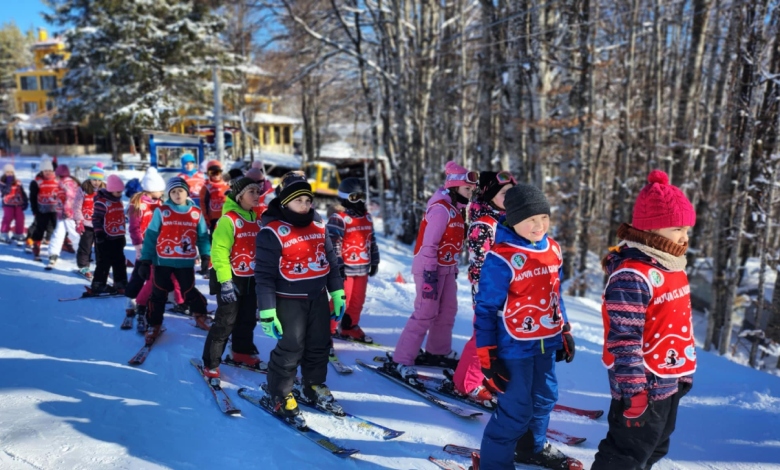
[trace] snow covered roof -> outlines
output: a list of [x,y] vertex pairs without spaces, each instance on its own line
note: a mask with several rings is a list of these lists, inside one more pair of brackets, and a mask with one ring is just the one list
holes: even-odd
[[301,124],[302,120],[294,117],[292,117],[274,114],[256,112],[252,114],[252,122],[262,124],[289,124],[294,125]]
[[356,153],[354,147],[346,141],[339,141],[323,145],[320,150],[320,158],[327,159],[352,159],[361,158],[361,156]]
[[273,76],[273,74],[254,64],[250,64],[245,66],[241,66],[240,69],[249,75],[262,76]]
[[[263,151],[258,154],[255,154],[255,159],[263,162],[267,166],[278,166],[293,169],[300,169],[302,162],[302,158],[298,155],[276,153],[272,152]],[[250,159],[249,155],[245,155],[244,160],[249,161]]]

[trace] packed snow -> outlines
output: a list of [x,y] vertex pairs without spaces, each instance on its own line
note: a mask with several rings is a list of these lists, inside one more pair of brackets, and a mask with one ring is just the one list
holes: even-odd
[[[440,450],[447,443],[478,447],[488,415],[469,421],[426,403],[416,395],[354,364],[357,358],[369,362],[384,350],[336,340],[335,348],[341,360],[355,369],[351,375],[339,375],[329,368],[327,383],[346,411],[406,433],[388,442],[361,429],[337,426],[338,419],[303,410],[310,426],[346,446],[360,449],[360,453],[344,458],[333,456],[242,399],[235,393],[239,387],[260,388],[264,375],[223,366],[223,386],[242,412],[239,418],[220,413],[206,385],[188,360],[200,357],[206,333],[194,327],[191,318],[166,314],[167,329],[141,367],[126,364],[144,342],[134,330],[119,330],[125,311],[125,298],[90,299],[59,303],[58,299],[79,296],[88,282],[75,274],[75,255],[64,253],[53,271],[47,271],[20,247],[1,244],[0,249],[0,372],[0,469],[185,469],[192,468],[367,469],[371,468],[434,469],[427,456],[458,460]],[[682,402],[670,452],[653,470],[733,469],[738,470],[780,469],[780,378],[700,350],[693,390]],[[561,405],[607,410],[610,399],[607,376],[600,359],[603,334],[598,293],[596,288],[588,298],[564,297],[577,346],[574,363],[557,365]],[[361,327],[380,344],[393,346],[413,308],[414,286],[411,282],[411,247],[379,235],[381,261],[379,274],[371,279]],[[589,467],[600,441],[607,432],[606,416],[595,420],[553,412],[550,427],[588,440],[576,447],[554,444]],[[471,334],[472,309],[468,282],[465,275],[459,277],[459,311],[453,335],[453,348],[459,351]],[[255,342],[265,360],[276,343],[256,328]],[[32,176],[31,159],[16,159],[17,174],[27,187]],[[60,158],[60,162],[88,168],[95,160]],[[696,337],[702,338],[707,322],[697,321]],[[199,278],[197,287],[207,295],[207,282]],[[120,173],[125,181],[140,174],[129,171]],[[208,295],[210,310],[216,307],[214,297]],[[135,256],[131,247],[125,251],[130,260]],[[395,282],[399,271],[406,283]]]

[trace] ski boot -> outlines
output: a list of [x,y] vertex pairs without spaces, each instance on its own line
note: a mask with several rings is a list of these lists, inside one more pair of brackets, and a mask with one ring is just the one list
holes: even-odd
[[257,354],[252,354],[238,353],[231,350],[228,354],[226,358],[226,362],[232,362],[236,364],[240,364],[259,370],[263,371],[267,371],[267,364],[262,361]]
[[135,310],[136,314],[136,319],[137,323],[136,327],[138,334],[144,334],[146,330],[147,325],[146,318],[147,308],[141,305],[137,305]]
[[118,293],[114,287],[106,284],[107,283],[100,283],[93,281],[91,288],[91,293],[95,296],[104,296],[115,295]]
[[417,370],[412,366],[407,366],[393,361],[392,358],[388,358],[388,361],[384,363],[383,367],[385,371],[405,381],[410,383],[417,382]]
[[415,359],[415,365],[439,367],[443,367],[452,369],[456,369],[458,364],[457,352],[453,350],[448,354],[444,355],[438,355],[432,354],[426,351],[420,350],[420,352]]
[[93,276],[93,275],[90,271],[89,267],[83,267],[85,268],[80,268],[78,271],[79,275],[80,275],[88,280],[92,280]]
[[114,283],[114,288],[116,292],[116,293],[124,295],[127,283],[123,281],[119,281]]
[[48,270],[52,270],[56,264],[58,259],[58,255],[50,255],[48,264],[46,265],[45,269]]
[[495,409],[497,406],[497,400],[495,395],[484,385],[480,385],[470,392],[468,395],[469,400],[476,402],[487,408]]
[[204,367],[202,370],[204,375],[208,378],[209,384],[213,387],[219,388],[221,384],[220,377],[220,372],[219,367],[212,369],[208,369]]
[[[570,460],[575,460],[568,457],[548,442],[546,442],[541,452],[535,453],[532,451],[519,451],[516,449],[514,459],[516,463],[532,465],[536,465],[544,468],[556,470],[569,470],[576,467],[572,467]],[[582,468],[580,463],[580,468]]]
[[40,255],[41,247],[41,242],[39,241],[37,242],[33,242],[32,249],[32,253],[34,257],[34,261],[41,261],[42,259]]
[[323,384],[304,385],[297,381],[294,385],[293,392],[299,399],[321,410],[339,417],[345,416],[345,413],[341,405],[337,402],[327,386]]
[[146,331],[145,336],[145,341],[146,345],[150,345],[154,343],[157,338],[161,333],[161,325],[154,325],[156,326],[149,325]]
[[342,324],[340,335],[344,337],[350,338],[356,341],[362,342],[368,344],[373,344],[373,339],[365,334],[359,325],[353,325],[347,328]]
[[204,314],[192,314],[195,321],[195,326],[205,331],[209,331],[211,326],[208,315]]
[[272,401],[273,411],[292,424],[301,425],[305,426],[305,421],[300,412],[297,402],[292,393],[288,393],[285,397],[274,397]]
[[192,314],[187,304],[181,303],[183,304],[177,304],[169,310],[171,311],[171,312],[189,316],[193,315]]

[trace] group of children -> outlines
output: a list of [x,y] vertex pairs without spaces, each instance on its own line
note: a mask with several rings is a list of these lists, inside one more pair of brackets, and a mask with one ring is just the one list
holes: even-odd
[[[325,383],[331,334],[371,343],[359,325],[368,278],[378,272],[379,254],[361,180],[346,178],[339,187],[339,205],[331,209],[327,224],[312,207],[314,195],[305,177],[296,171],[286,174],[267,208],[261,202],[270,187],[258,167],[223,183],[219,162],[210,162],[198,195],[205,208],[194,204],[191,183],[201,181],[189,168],[195,162],[184,161],[186,173],[164,182],[152,167],[144,178],[142,193],[131,200],[129,212],[131,237],[138,260],[133,274],[150,286],[147,300],[138,298],[139,308],[147,308],[147,343],[159,336],[166,299],[175,286],[208,333],[203,352],[204,373],[217,385],[228,337],[233,337],[229,360],[255,367],[261,362],[252,336],[258,320],[265,334],[279,341],[269,356],[267,390],[278,413],[291,420],[301,420],[292,387],[298,386],[305,399],[322,405],[334,400]],[[412,268],[416,286],[414,309],[385,368],[405,381],[416,377],[415,364],[454,359],[452,331],[457,310],[457,278],[463,244],[467,242],[474,311],[474,333],[463,349],[453,378],[455,390],[476,401],[494,402],[496,409],[483,433],[481,469],[512,469],[515,462],[567,469],[567,457],[545,440],[549,417],[558,397],[556,363],[575,359],[575,343],[561,293],[563,252],[548,234],[552,209],[543,192],[533,185],[518,183],[508,171],[475,173],[448,161],[444,185],[430,198],[415,246]],[[609,278],[603,295],[604,355],[612,395],[607,436],[600,444],[592,469],[649,469],[667,453],[680,399],[691,389],[696,360],[685,266],[688,232],[695,223],[695,211],[681,190],[669,184],[666,173],[652,171],[635,204],[632,223],[620,226],[618,243],[602,261]],[[52,244],[66,231],[73,238],[96,239],[97,267],[92,286],[94,292],[106,292],[109,267],[114,269],[114,290],[125,288],[123,183],[114,174],[103,181],[102,169],[93,167],[89,182],[79,188],[65,170],[54,173],[45,160],[30,192],[37,228],[32,239],[39,243],[50,218],[57,216]],[[18,214],[28,201],[7,166],[0,183],[4,200],[3,236],[14,219],[19,237]],[[194,269],[197,256],[209,270],[209,291],[218,298],[214,324],[206,325],[206,300],[195,287]],[[295,385],[298,366],[304,380]],[[468,226],[464,209],[471,207]]]

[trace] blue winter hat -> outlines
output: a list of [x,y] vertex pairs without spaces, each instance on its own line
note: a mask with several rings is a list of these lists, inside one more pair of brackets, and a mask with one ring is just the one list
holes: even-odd
[[183,166],[187,163],[196,163],[196,159],[195,158],[191,153],[185,153],[181,158],[181,165]]

